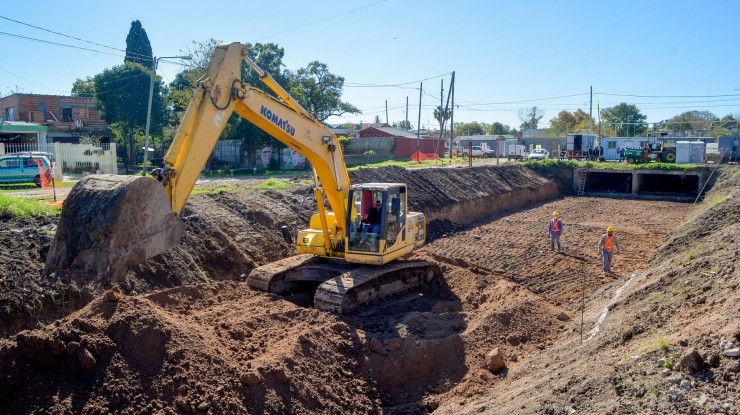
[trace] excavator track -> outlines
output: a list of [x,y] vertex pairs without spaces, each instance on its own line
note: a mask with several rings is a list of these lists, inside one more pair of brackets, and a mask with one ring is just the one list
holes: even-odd
[[433,291],[440,286],[442,274],[438,265],[432,262],[413,260],[400,260],[381,266],[350,264],[323,259],[310,255],[297,255],[256,268],[248,275],[247,282],[250,287],[277,294],[287,293],[297,288],[300,283],[312,282],[319,284],[314,296],[314,307],[323,310],[339,314],[348,314],[365,307],[380,303],[389,298],[415,290]]
[[385,299],[415,289],[427,288],[432,292],[439,284],[434,280],[443,278],[439,266],[434,262],[410,260],[408,261],[397,261],[381,266],[362,266],[358,268],[344,273],[321,284],[317,290],[314,299],[314,307],[339,314],[347,314],[361,308],[381,302]]

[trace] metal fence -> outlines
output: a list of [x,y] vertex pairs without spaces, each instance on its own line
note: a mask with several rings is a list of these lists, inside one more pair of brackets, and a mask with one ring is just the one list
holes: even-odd
[[64,175],[77,176],[82,176],[87,174],[102,173],[117,174],[116,147],[115,143],[83,144],[55,143],[48,144],[26,143],[0,143],[0,155],[22,152],[46,152],[54,165],[55,176],[60,178]]

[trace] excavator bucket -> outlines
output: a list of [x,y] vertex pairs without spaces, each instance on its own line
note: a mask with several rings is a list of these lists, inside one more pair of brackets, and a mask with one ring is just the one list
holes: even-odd
[[152,178],[139,176],[94,175],[82,179],[74,187],[65,201],[55,235],[48,253],[43,277],[81,284],[91,282],[105,286],[123,282],[130,268],[179,244],[186,226],[172,211],[169,199],[163,186]]

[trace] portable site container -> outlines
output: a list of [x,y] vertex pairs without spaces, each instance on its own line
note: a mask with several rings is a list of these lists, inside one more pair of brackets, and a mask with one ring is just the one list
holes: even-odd
[[676,141],[676,164],[700,163],[704,163],[705,149],[705,143],[700,141]]
[[676,141],[676,164],[686,164],[690,163],[691,155],[691,142],[687,141]]
[[619,160],[618,148],[641,148],[646,147],[650,139],[647,137],[605,137],[600,140],[600,144],[604,149],[604,156],[605,160]]
[[700,141],[695,142],[691,142],[690,147],[690,163],[704,163],[705,155],[705,143]]

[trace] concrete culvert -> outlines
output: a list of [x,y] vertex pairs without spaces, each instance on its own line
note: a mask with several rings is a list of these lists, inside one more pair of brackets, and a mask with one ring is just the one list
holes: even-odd
[[669,193],[676,196],[697,196],[699,185],[699,176],[695,175],[656,174],[638,174],[636,193],[660,193],[662,194]]
[[624,193],[628,194],[632,192],[632,173],[600,172],[588,172],[587,177],[585,191],[587,192],[602,193]]

